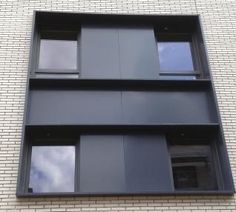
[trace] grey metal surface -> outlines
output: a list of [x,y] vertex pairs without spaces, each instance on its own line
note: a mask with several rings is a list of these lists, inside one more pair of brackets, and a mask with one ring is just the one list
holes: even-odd
[[116,28],[107,26],[107,27],[103,26],[99,27],[89,26],[82,26],[81,31],[81,64],[80,77],[83,78],[98,78],[96,79],[103,78],[120,78],[119,61],[119,52],[118,37],[118,33]]
[[107,124],[117,122],[121,122],[122,113],[121,112],[121,91],[83,91],[69,90],[65,91],[47,90],[35,90],[31,91],[30,98],[30,104],[28,120],[28,124],[93,124]]
[[138,27],[130,27],[128,28],[119,28],[119,34],[120,56],[120,65],[122,77],[124,79],[158,79],[158,58],[156,45],[153,28],[145,27],[146,28]]
[[169,191],[173,191],[172,178],[170,170],[170,166],[171,167],[168,155],[167,144],[164,135],[138,135],[134,136],[125,136],[124,139],[125,151],[126,173],[126,183],[128,192],[134,192]]
[[210,105],[207,93],[202,91],[195,92],[191,91],[122,91],[108,91],[68,90],[62,90],[58,91],[54,90],[33,90],[30,94],[30,106],[29,111],[28,124],[148,124],[179,123],[183,124],[188,123],[215,123],[214,108]]
[[86,136],[81,136],[80,145],[81,154],[80,157],[80,192],[124,192],[125,188],[125,180],[124,155],[123,140],[123,136],[112,136],[106,135],[107,136],[99,135],[90,135]]
[[149,92],[137,92],[129,91],[122,93],[123,107],[123,111],[126,123],[186,123],[207,123],[216,122],[215,117],[211,115],[210,110],[215,110],[211,106],[208,100],[208,93],[200,91],[196,92],[186,91],[171,91]]
[[134,27],[114,27],[106,26],[96,27],[88,25],[86,26],[83,25],[81,29],[81,73],[80,78],[100,78],[107,79],[105,78],[116,79],[157,79],[158,75],[158,58],[157,51],[153,29],[152,28]]

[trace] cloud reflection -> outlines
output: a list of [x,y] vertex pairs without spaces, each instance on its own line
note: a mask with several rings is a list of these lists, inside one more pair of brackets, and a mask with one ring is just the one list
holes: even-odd
[[74,146],[32,146],[32,153],[30,175],[30,183],[29,187],[33,189],[32,193],[33,192],[74,192],[74,183],[75,161],[75,150]]

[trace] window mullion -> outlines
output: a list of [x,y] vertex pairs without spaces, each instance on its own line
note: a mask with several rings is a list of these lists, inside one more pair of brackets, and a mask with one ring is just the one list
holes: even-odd
[[79,192],[80,190],[80,138],[79,138],[75,145],[75,169],[74,184],[75,188],[74,189],[75,192]]

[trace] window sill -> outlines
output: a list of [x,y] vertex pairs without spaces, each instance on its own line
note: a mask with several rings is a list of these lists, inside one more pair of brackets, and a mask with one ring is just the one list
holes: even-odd
[[87,192],[81,193],[83,192],[68,192],[48,193],[16,193],[17,198],[26,198],[53,197],[97,197],[102,196],[106,197],[113,196],[190,196],[188,195],[195,196],[200,196],[204,195],[209,196],[230,196],[234,195],[235,191],[233,190],[222,191],[218,191],[214,190],[215,191],[185,191],[165,192],[140,192],[135,193],[129,192],[122,193],[106,192],[95,192],[91,193]]

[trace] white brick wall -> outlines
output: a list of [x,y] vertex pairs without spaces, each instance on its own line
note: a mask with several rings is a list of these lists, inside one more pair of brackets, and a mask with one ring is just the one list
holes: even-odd
[[0,0],[0,211],[25,211],[23,212],[46,211],[164,211],[172,212],[181,211],[197,212],[206,211],[223,211],[231,212],[236,211],[236,200],[234,196],[196,196],[130,197],[117,197],[51,198],[35,198],[17,199],[15,195],[17,178],[18,164],[24,105],[27,72],[29,53],[31,29],[33,10],[73,11],[78,12],[106,13],[159,14],[200,14],[207,46],[209,59],[210,64],[218,99],[232,170],[236,181],[236,60],[236,0]]

